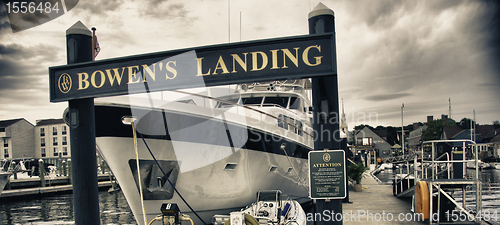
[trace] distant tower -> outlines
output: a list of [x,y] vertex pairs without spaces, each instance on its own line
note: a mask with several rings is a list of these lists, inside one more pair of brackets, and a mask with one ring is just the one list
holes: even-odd
[[346,118],[344,110],[344,106],[343,99],[342,97],[342,109],[341,122],[340,127],[341,131],[343,131],[347,136],[348,134],[348,127]]
[[451,98],[449,98],[449,111],[448,118],[452,119],[450,118],[452,118],[451,111]]

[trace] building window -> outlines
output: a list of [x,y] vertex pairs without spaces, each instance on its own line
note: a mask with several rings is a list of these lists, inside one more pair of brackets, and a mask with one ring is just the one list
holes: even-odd
[[45,129],[44,128],[40,128],[40,136],[43,136],[41,137],[45,136]]
[[367,137],[363,138],[357,138],[357,142],[356,145],[359,146],[373,146],[373,138],[371,137]]
[[63,125],[62,128],[62,135],[66,135],[67,133],[67,127]]
[[53,137],[53,145],[56,146],[58,145],[57,138],[58,137]]
[[45,147],[45,138],[41,138],[41,147]]
[[46,157],[46,152],[45,148],[41,148],[41,157]]
[[8,149],[4,149],[4,158],[8,158],[9,157],[9,153]]
[[66,156],[68,155],[68,152],[67,147],[63,147],[63,155]]
[[55,127],[53,127],[53,135],[57,135],[57,128]]
[[63,136],[62,139],[62,145],[67,145],[67,136]]
[[4,142],[3,145],[6,149],[7,148],[9,147],[8,143],[8,139],[6,138],[4,138],[3,141]]
[[53,152],[53,156],[57,156],[56,157],[58,156],[58,151],[57,147],[54,147]]
[[0,132],[5,132],[5,127],[0,127]]

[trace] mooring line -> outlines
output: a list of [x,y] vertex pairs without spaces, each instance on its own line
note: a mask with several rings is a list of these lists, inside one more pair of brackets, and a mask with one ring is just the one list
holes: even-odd
[[182,196],[179,192],[175,187],[174,185],[169,179],[157,160],[147,144],[143,136],[140,132],[137,132],[140,136],[144,143],[150,154],[153,158],[155,162],[159,168],[163,175],[169,183],[173,188],[174,190],[179,196],[182,200],[188,207],[200,220],[203,224],[208,225],[204,221],[196,212],[188,203]]

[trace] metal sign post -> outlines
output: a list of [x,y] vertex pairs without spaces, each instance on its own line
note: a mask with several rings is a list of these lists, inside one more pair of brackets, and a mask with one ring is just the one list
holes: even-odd
[[[315,135],[314,140],[314,148],[318,150],[321,149],[341,149],[341,143],[339,125],[339,108],[336,54],[335,35],[334,12],[320,2],[309,14],[309,34],[322,34],[331,33],[333,36],[332,52],[334,53],[332,57],[333,73],[320,77],[312,77],[313,127]],[[315,211],[322,213],[326,210],[331,210],[332,213],[342,213],[342,199],[329,201],[321,200],[316,200]],[[334,221],[316,221],[316,225],[325,224],[330,224],[341,225],[342,221],[332,220]]]
[[[69,100],[69,108],[71,151],[72,173],[74,208],[75,224],[80,225],[91,225],[100,224],[100,215],[98,197],[97,165],[96,156],[95,131],[94,98]],[[67,49],[67,63],[72,64],[86,62],[92,60],[91,31],[80,22],[78,22],[66,31]],[[56,86],[61,91],[66,91],[71,83],[62,76],[60,83],[62,85]]]

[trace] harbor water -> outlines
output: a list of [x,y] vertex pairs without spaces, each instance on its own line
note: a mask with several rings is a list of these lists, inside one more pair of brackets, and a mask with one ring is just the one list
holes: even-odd
[[[74,224],[73,202],[73,198],[72,194],[64,194],[51,196],[32,198],[23,198],[16,200],[0,200],[0,224],[7,225],[23,224],[36,225],[49,224],[53,225],[62,224]],[[110,194],[106,190],[99,193],[99,204],[101,215],[101,224],[136,224],[134,217],[122,192],[118,191]]]
[[[16,200],[5,201],[5,200],[0,201],[0,224],[10,225],[19,224],[41,225],[42,224],[74,224],[73,207],[73,203],[72,194],[64,194],[34,198],[24,198]],[[99,202],[102,224],[136,224],[134,217],[122,192],[120,191],[112,193],[102,190],[99,194]],[[482,201],[483,211],[488,210],[491,214],[500,210],[500,170],[485,170],[480,172],[479,176],[482,183]],[[376,175],[379,179],[387,184],[391,184],[397,170],[387,169]],[[471,188],[466,194],[468,208],[473,208],[475,191]],[[461,197],[461,193],[454,193],[453,195],[458,201]],[[467,170],[468,174],[473,174],[474,170]]]

